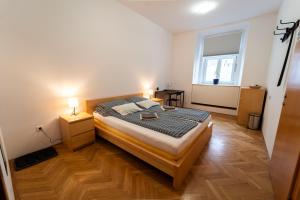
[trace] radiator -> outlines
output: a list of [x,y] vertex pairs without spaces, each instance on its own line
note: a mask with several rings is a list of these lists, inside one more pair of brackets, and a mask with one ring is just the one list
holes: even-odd
[[194,84],[192,87],[192,94],[191,103],[194,104],[204,105],[225,108],[233,109],[237,109],[239,101],[240,90],[240,86],[233,86],[211,85],[206,85]]

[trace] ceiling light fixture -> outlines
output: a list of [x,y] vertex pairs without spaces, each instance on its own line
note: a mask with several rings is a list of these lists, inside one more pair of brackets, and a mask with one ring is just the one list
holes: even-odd
[[192,13],[199,14],[205,14],[213,10],[217,7],[217,3],[213,1],[202,1],[192,6],[191,11]]

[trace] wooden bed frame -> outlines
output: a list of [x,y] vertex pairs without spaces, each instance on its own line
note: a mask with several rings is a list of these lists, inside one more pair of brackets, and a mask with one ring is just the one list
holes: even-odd
[[[96,133],[103,138],[116,145],[126,151],[155,167],[169,175],[173,178],[173,187],[177,189],[181,186],[186,176],[199,156],[203,149],[210,139],[211,137],[213,125],[211,121],[206,128],[202,131],[182,157],[178,160],[174,160],[165,158],[143,147],[143,146],[133,142],[132,141],[120,136],[126,134],[112,127],[97,119],[95,120]],[[108,102],[114,100],[128,98],[135,96],[142,96],[142,93],[138,93],[136,94],[126,95],[107,98],[96,99],[88,100],[86,102],[86,111],[89,113],[93,113],[96,107],[99,103]]]

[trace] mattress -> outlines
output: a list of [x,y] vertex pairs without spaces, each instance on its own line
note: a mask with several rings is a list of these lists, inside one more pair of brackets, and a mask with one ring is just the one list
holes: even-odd
[[122,133],[126,133],[126,137],[132,138],[140,144],[144,144],[152,149],[156,149],[160,151],[162,155],[169,159],[177,160],[181,158],[195,140],[204,130],[208,125],[211,120],[211,116],[208,117],[204,122],[200,123],[180,138],[176,138],[162,133],[145,128],[131,123],[117,118],[112,116],[105,117],[96,112],[93,113],[95,118],[115,129],[122,132]]

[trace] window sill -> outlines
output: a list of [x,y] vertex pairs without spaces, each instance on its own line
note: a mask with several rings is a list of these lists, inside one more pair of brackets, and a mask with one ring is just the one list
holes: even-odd
[[195,84],[191,84],[194,85],[199,85],[208,86],[223,87],[242,87],[240,85],[230,84],[220,84],[214,85],[216,84],[202,83],[197,83]]

